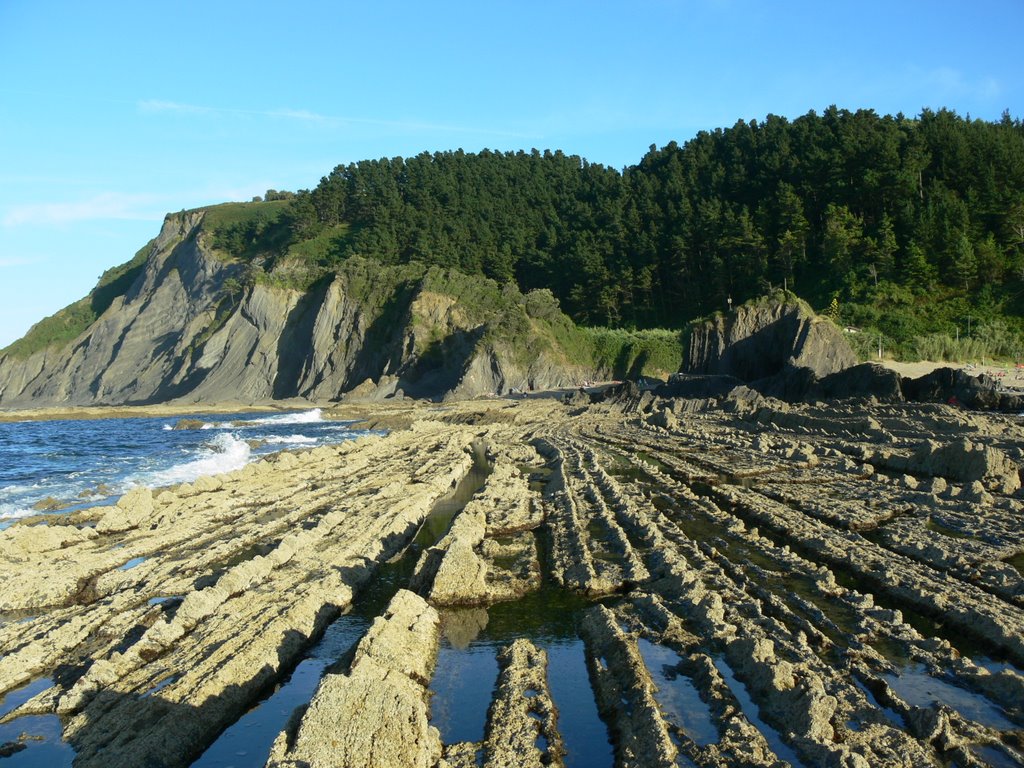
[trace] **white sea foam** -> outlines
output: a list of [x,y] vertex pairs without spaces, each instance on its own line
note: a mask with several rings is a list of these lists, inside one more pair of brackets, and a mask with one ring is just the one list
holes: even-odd
[[252,421],[253,424],[271,424],[275,425],[290,424],[303,424],[316,423],[322,421],[322,410],[319,408],[315,408],[308,411],[260,418]]
[[165,424],[161,427],[163,431],[171,431],[173,430],[173,426],[169,424]]
[[31,485],[17,484],[8,485],[0,488],[0,495],[7,496],[14,495],[42,487],[37,483]]
[[17,519],[34,515],[39,513],[38,511],[28,508],[21,507],[16,504],[1,503],[0,506],[0,526],[2,526],[2,521],[12,521]]
[[319,440],[315,437],[298,434],[284,436],[276,436],[258,437],[253,439],[261,441],[269,445],[284,444],[315,444]]
[[192,481],[202,476],[225,473],[242,468],[250,460],[250,445],[229,433],[223,433],[217,435],[207,447],[203,448],[195,459],[151,474],[139,479],[141,483],[150,486],[160,486]]

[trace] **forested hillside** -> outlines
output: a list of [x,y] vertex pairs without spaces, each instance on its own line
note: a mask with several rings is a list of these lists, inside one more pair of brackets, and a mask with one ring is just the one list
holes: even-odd
[[280,201],[220,227],[217,243],[224,251],[254,259],[264,268],[325,269],[355,253],[391,264],[415,260],[518,283],[522,290],[549,287],[577,323],[617,327],[680,327],[689,320],[784,284],[845,323],[878,330],[904,348],[927,334],[982,331],[1011,336],[1024,305],[1024,124],[1008,115],[996,123],[967,119],[945,109],[911,118],[832,108],[791,120],[774,116],[699,134],[689,142],[651,149],[637,164],[620,171],[559,152],[441,152],[408,158],[368,160],[337,167],[312,191],[268,195]]
[[[620,171],[555,151],[466,153],[462,150],[358,162],[335,168],[316,188],[295,193],[269,190],[264,198],[203,208],[200,235],[221,260],[237,264],[220,288],[227,306],[234,306],[255,283],[305,290],[334,275],[353,255],[385,265],[416,263],[420,269],[436,266],[515,285],[523,293],[548,288],[578,325],[616,329],[682,329],[691,320],[785,286],[840,323],[860,330],[849,339],[864,357],[882,348],[897,357],[938,359],[1017,358],[1024,356],[1024,123],[1007,115],[996,124],[928,110],[913,119],[831,109],[790,120],[774,116],[696,135],[690,142],[651,149],[637,164]],[[44,320],[3,352],[21,357],[50,346],[62,347],[83,332],[139,276],[148,246],[130,262],[106,272],[91,296]]]

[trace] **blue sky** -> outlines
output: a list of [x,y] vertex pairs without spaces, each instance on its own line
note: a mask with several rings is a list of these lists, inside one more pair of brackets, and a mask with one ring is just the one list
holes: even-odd
[[924,107],[947,107],[977,118],[1024,117],[1024,70],[1019,57],[1024,0],[920,1],[681,0],[460,2],[222,1],[153,3],[143,2],[0,0],[0,348],[23,334],[32,323],[88,293],[102,270],[128,260],[158,229],[164,213],[227,200],[246,200],[268,189],[310,188],[336,165],[362,159],[448,149],[559,149],[619,168],[636,163],[649,147],[771,113],[791,118],[830,106],[915,115]]

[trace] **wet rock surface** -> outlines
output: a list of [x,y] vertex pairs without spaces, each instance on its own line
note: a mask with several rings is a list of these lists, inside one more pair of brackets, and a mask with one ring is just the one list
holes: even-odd
[[440,757],[441,743],[437,730],[428,725],[428,707],[426,686],[433,668],[439,640],[439,617],[436,611],[414,593],[403,590],[398,593],[357,646],[348,674],[326,674],[293,734],[284,731],[275,742],[266,768],[355,768],[363,766],[403,765],[412,768],[431,768]]
[[[448,742],[434,724],[431,696],[443,610],[453,610],[448,640],[467,645],[498,606],[540,599],[558,589],[581,603],[569,617],[617,766],[959,766],[1024,764],[1024,505],[1020,479],[1024,426],[1013,416],[970,413],[945,404],[854,402],[790,405],[760,395],[682,399],[648,395],[595,403],[532,400],[455,403],[441,409],[405,404],[391,434],[264,460],[237,472],[174,488],[126,494],[116,505],[19,524],[0,534],[0,609],[11,618],[0,624],[0,690],[10,698],[0,723],[57,714],[78,766],[186,766],[288,675],[321,634],[388,574],[395,587],[358,643],[325,671],[317,689],[255,766],[465,766],[583,765],[571,746],[572,704],[558,686],[560,670],[527,622],[510,630],[483,685],[490,702],[483,732]],[[483,454],[487,466],[459,504],[444,506],[479,466]]]
[[557,710],[552,700],[547,680],[547,654],[525,639],[518,639],[504,649],[499,658],[502,669],[489,715],[486,741],[484,747],[484,768],[561,766],[565,750],[557,726]]

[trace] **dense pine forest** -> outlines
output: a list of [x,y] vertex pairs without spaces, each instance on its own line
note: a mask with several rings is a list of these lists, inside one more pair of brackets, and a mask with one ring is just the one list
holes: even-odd
[[293,194],[268,191],[266,204],[249,216],[225,219],[215,242],[224,251],[245,256],[269,271],[302,262],[308,269],[328,270],[353,254],[389,263],[419,261],[518,284],[522,291],[548,287],[578,324],[618,327],[682,327],[687,321],[784,285],[846,324],[906,355],[951,356],[959,351],[943,347],[975,343],[980,351],[1015,356],[1024,308],[1024,124],[1007,114],[996,123],[962,117],[949,110],[925,111],[916,118],[830,108],[791,120],[773,116],[699,134],[683,145],[653,146],[637,165],[618,170],[559,152],[445,152],[358,162],[336,168],[314,189]]

